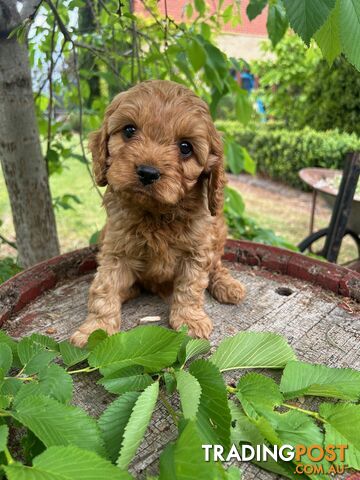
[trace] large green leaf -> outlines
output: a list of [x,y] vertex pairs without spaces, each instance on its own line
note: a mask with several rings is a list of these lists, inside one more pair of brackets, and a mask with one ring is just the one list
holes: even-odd
[[32,468],[30,467],[15,463],[4,467],[7,476],[9,480],[111,480],[131,480],[132,477],[126,472],[122,471],[108,461],[91,452],[72,446],[62,447],[64,446],[55,446],[48,449],[34,459]]
[[204,339],[197,339],[185,337],[184,341],[179,352],[178,357],[179,362],[183,365],[193,357],[207,353],[210,349],[210,344],[208,340]]
[[143,365],[148,372],[157,371],[175,362],[180,347],[184,338],[184,334],[160,327],[156,326],[145,326],[138,327],[127,332],[121,332],[107,338],[95,347],[88,359],[90,365],[96,367],[101,368],[101,372],[106,376],[121,368],[133,365]]
[[274,3],[272,2],[269,6],[267,21],[267,29],[269,37],[272,43],[274,48],[277,44],[283,37],[285,33],[288,28],[288,21],[285,10],[280,0]]
[[141,393],[136,402],[123,434],[123,439],[117,464],[121,469],[126,469],[133,458],[142,440],[152,416],[158,396],[159,390],[159,382],[155,382],[149,386]]
[[4,343],[0,343],[0,367],[5,375],[8,372],[12,365],[13,361],[13,357],[12,350],[8,344]]
[[261,14],[267,3],[267,0],[250,0],[246,10],[247,15],[250,21],[257,17],[257,16]]
[[65,405],[49,397],[41,395],[31,396],[24,399],[16,405],[15,410],[12,414],[14,418],[31,430],[47,447],[58,445],[65,446],[71,444],[102,454],[104,450],[99,430],[95,421],[79,408]]
[[220,463],[214,463],[213,461],[205,462],[205,452],[202,446],[204,443],[198,426],[195,421],[189,421],[184,428],[175,444],[171,444],[165,449],[160,458],[160,473],[159,480],[189,480],[193,479],[200,480],[224,480],[228,478]]
[[111,460],[115,462],[119,455],[125,429],[137,400],[140,394],[136,392],[128,392],[121,396],[116,400],[110,404],[100,417],[98,423],[105,445],[107,451]]
[[6,449],[9,431],[9,430],[7,425],[1,425],[0,428],[0,452],[2,452]]
[[210,359],[221,371],[249,368],[283,368],[287,362],[296,358],[294,353],[283,337],[274,333],[252,332],[241,332],[233,337],[224,339]]
[[104,378],[98,381],[99,384],[103,385],[105,389],[112,393],[117,394],[121,394],[130,391],[139,391],[143,390],[153,382],[152,377],[148,374],[144,373],[144,367],[137,365],[133,365],[135,366],[126,367],[116,371],[110,374]]
[[360,71],[360,4],[359,0],[340,0],[340,37],[343,51],[350,63],[352,63]]
[[188,372],[183,370],[180,370],[175,373],[177,384],[177,389],[179,392],[182,410],[185,419],[195,419],[198,409],[201,395],[201,388],[199,383],[197,379]]
[[34,395],[43,395],[51,397],[60,402],[65,403],[69,402],[72,398],[73,384],[71,376],[62,368],[59,365],[53,364],[42,369],[38,376],[38,381],[35,381],[22,385],[15,398],[13,403],[17,404],[27,397]]
[[320,405],[319,412],[322,418],[326,420],[325,427],[325,444],[340,445],[347,445],[345,452],[345,459],[344,463],[350,468],[360,469],[360,438],[359,434],[360,430],[360,405],[342,403],[336,404],[324,403]]
[[190,365],[189,371],[192,376],[196,378],[201,388],[201,394],[197,417],[200,429],[204,437],[207,438],[209,443],[214,444],[221,444],[226,450],[230,445],[230,425],[231,419],[227,399],[227,393],[223,378],[217,367],[208,361],[204,360],[197,360]]
[[83,348],[79,348],[73,345],[69,341],[64,341],[59,344],[59,348],[64,364],[69,367],[81,362],[87,358],[89,354],[87,350]]
[[360,372],[347,368],[332,368],[322,365],[314,365],[303,362],[297,362],[291,361],[286,365],[281,379],[280,388],[286,399],[297,397],[304,395],[311,395],[325,397],[332,397],[347,400],[358,400],[360,396]]
[[247,416],[256,417],[265,410],[273,410],[275,406],[281,405],[283,401],[283,398],[278,386],[273,379],[256,373],[250,373],[241,378],[238,383],[236,395],[240,401]]
[[283,0],[289,21],[292,28],[297,32],[308,46],[311,38],[318,29],[324,24],[335,5],[335,0],[287,0]]
[[324,57],[328,62],[331,65],[336,57],[341,54],[340,27],[340,0],[336,0],[336,4],[335,7],[330,14],[327,20],[314,37],[321,50]]

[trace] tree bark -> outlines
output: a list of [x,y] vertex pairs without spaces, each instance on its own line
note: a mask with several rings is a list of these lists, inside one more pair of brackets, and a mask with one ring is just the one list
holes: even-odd
[[48,179],[46,163],[42,154],[38,131],[33,98],[31,76],[26,45],[20,45],[16,38],[6,39],[7,34],[21,20],[15,6],[17,1],[11,0],[0,0],[0,160],[10,200],[16,234],[16,239],[20,263],[22,267],[27,267],[45,259],[59,254],[59,247]]

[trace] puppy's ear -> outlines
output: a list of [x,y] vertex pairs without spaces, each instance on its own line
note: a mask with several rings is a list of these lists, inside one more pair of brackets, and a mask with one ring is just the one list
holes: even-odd
[[208,162],[210,173],[208,183],[208,204],[211,215],[215,216],[222,213],[224,201],[224,187],[227,183],[224,168],[224,162],[222,141],[218,132],[213,128],[211,149]]
[[107,185],[106,171],[107,169],[107,159],[109,154],[107,145],[108,139],[106,124],[105,120],[104,124],[100,130],[91,133],[89,139],[89,147],[91,151],[92,155],[93,163],[93,171],[96,183],[100,186],[104,186]]

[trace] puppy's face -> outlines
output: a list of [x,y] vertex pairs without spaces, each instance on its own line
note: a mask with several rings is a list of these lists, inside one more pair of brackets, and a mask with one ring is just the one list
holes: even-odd
[[[213,197],[217,193],[210,191],[213,183],[213,189],[222,188],[219,173],[223,175],[222,166],[222,152],[221,141],[212,122],[207,105],[187,88],[172,82],[162,81],[153,81],[140,84],[118,95],[107,109],[102,129],[92,135],[90,142],[94,163],[94,171],[97,183],[101,185],[110,184],[115,192],[127,192],[133,201],[151,210],[159,210],[176,205],[189,193],[204,174],[210,174],[213,178],[209,182],[209,195]],[[211,198],[209,204],[211,210]]]

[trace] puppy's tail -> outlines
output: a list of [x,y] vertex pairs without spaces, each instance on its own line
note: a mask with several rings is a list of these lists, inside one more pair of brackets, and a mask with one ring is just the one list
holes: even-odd
[[223,266],[219,260],[210,272],[208,290],[215,299],[221,303],[236,304],[240,303],[244,298],[246,291],[244,286],[237,280],[232,277],[228,269]]

